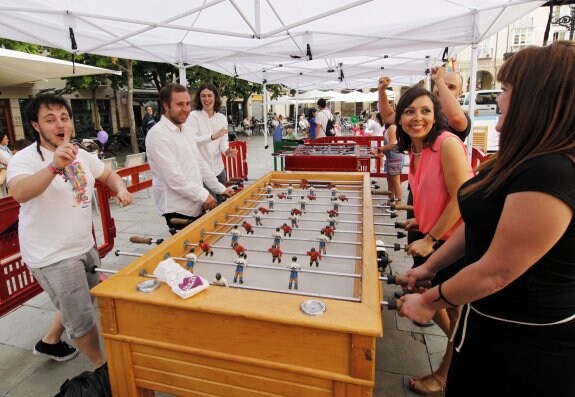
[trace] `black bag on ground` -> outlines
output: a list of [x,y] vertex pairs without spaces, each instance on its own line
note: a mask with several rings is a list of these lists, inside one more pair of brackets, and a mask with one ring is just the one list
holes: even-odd
[[78,375],[71,379],[66,380],[60,387],[60,392],[55,397],[112,397],[107,364],[106,364],[93,372],[86,371]]

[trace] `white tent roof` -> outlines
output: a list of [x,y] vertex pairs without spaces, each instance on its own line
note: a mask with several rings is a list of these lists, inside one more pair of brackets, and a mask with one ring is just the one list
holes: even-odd
[[545,2],[543,1],[511,0],[406,0],[399,2],[380,0],[266,0],[171,0],[167,7],[156,7],[134,0],[100,0],[95,2],[62,0],[4,0],[0,6],[0,36],[70,50],[74,42],[77,51],[139,60],[203,66],[251,81],[285,84],[297,89],[326,88],[356,88],[373,86],[373,80],[383,73],[399,79],[415,75],[422,76],[426,69],[443,58],[443,48],[448,47],[448,55],[490,36]]
[[70,62],[62,60],[0,48],[0,87],[10,86],[25,83],[55,78],[102,74],[114,74],[121,75],[120,71],[105,69],[77,63],[74,65]]

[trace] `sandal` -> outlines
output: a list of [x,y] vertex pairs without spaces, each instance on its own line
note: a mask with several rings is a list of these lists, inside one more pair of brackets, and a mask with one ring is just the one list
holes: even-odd
[[440,380],[436,377],[434,373],[433,373],[417,378],[413,377],[409,379],[409,389],[417,394],[427,396],[443,396],[445,392],[446,383]]

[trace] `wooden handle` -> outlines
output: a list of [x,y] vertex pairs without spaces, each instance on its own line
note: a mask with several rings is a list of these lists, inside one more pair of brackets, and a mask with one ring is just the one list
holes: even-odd
[[187,225],[190,223],[188,219],[180,218],[172,218],[171,220],[170,218],[170,223],[174,225]]
[[392,194],[392,192],[390,191],[382,191],[376,190],[372,192],[372,194],[377,195],[388,195],[388,196]]
[[413,206],[411,205],[397,204],[399,205],[395,205],[391,206],[392,209],[401,210],[409,211],[413,211]]
[[[388,284],[393,284],[402,286],[406,286],[408,282],[408,278],[402,275],[389,275],[388,278]],[[418,280],[415,285],[416,287],[429,288],[431,287],[431,281],[427,280]]]
[[152,238],[148,237],[138,236],[133,236],[129,238],[130,242],[137,244],[144,244],[151,245],[152,243]]
[[393,310],[400,311],[403,303],[401,300],[398,300],[394,298],[391,298],[387,303],[388,310]]

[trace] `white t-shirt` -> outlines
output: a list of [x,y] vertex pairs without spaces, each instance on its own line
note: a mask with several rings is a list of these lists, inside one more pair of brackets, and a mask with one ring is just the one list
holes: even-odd
[[185,125],[189,127],[196,141],[198,149],[204,161],[212,170],[217,177],[224,169],[224,164],[221,156],[229,147],[229,142],[227,134],[213,142],[210,136],[222,128],[227,128],[228,124],[226,118],[223,114],[215,112],[211,118],[206,111],[202,110],[191,112],[186,121]]
[[328,120],[331,120],[333,117],[330,110],[327,108],[323,108],[325,109],[319,110],[316,113],[315,120],[316,124],[319,129],[319,132],[316,132],[316,138],[319,138],[327,136],[326,135],[325,130],[326,132],[327,124]]
[[366,124],[365,133],[368,136],[383,136],[383,128],[379,123],[372,119],[369,119]]
[[[92,233],[92,208],[91,204],[94,188],[95,179],[104,173],[105,165],[101,160],[81,149],[77,153],[76,161],[64,170],[69,179],[67,183],[62,176],[57,175],[52,182],[42,194],[26,202],[21,204],[19,219],[19,235],[21,255],[25,263],[32,268],[41,268],[68,258],[83,254],[90,250],[95,244]],[[53,161],[54,153],[41,147],[44,162],[37,151],[37,145],[33,144],[15,154],[9,165],[7,177],[8,184],[12,178],[21,175],[32,175],[44,168]]]

